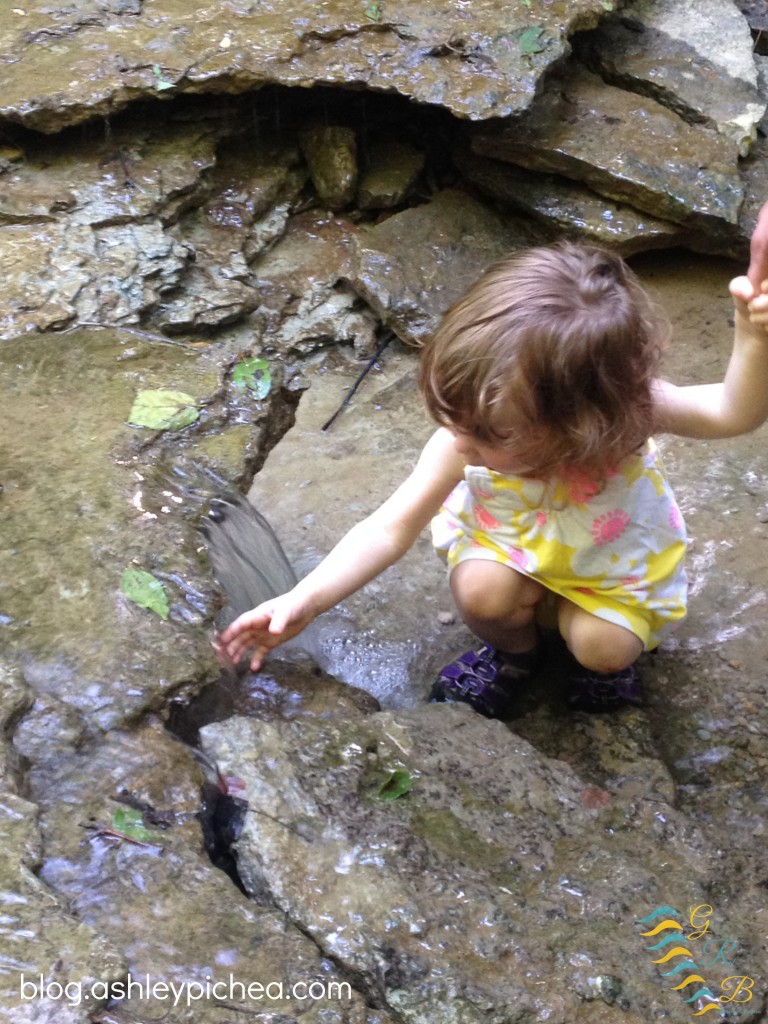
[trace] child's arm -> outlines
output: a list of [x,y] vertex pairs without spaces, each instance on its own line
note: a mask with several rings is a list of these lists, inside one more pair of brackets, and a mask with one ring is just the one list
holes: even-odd
[[254,671],[258,671],[267,652],[300,632],[321,613],[329,609],[360,588],[398,560],[412,545],[455,485],[463,478],[464,462],[454,448],[453,437],[446,428],[441,428],[432,437],[423,450],[413,471],[400,487],[373,513],[350,530],[318,566],[288,593],[266,602],[237,618],[217,639],[215,647],[235,663],[249,651],[253,651],[249,666]]
[[753,430],[768,418],[768,295],[755,288],[747,277],[739,277],[730,282],[730,289],[735,305],[735,329],[734,348],[722,383],[679,387],[660,379],[654,382],[653,396],[656,430],[686,436],[709,439],[735,436]]

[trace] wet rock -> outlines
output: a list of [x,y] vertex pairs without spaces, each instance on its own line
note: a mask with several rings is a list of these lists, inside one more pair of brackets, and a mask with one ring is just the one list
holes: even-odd
[[[127,332],[78,332],[59,337],[36,337],[5,342],[0,350],[0,385],[4,414],[16,440],[7,458],[0,605],[14,621],[4,630],[9,654],[24,652],[24,678],[34,691],[60,699],[83,716],[89,729],[109,728],[163,702],[170,693],[217,678],[203,623],[210,623],[216,600],[200,550],[196,522],[202,508],[199,490],[222,478],[245,485],[291,422],[301,390],[276,376],[268,396],[261,402],[223,376],[211,355],[172,344],[159,344]],[[167,387],[189,394],[200,404],[197,422],[179,431],[154,431],[125,424],[138,391]],[[133,566],[155,574],[168,593],[168,619],[129,602],[120,590],[123,571]],[[52,408],[56,429],[44,418],[30,411]]]
[[0,117],[48,133],[122,108],[137,97],[164,99],[178,92],[243,93],[271,82],[305,87],[314,83],[364,86],[377,91],[398,92],[422,103],[445,106],[460,116],[474,118],[501,117],[527,108],[545,71],[569,52],[568,35],[595,26],[605,13],[605,0],[556,0],[533,11],[524,6],[509,10],[487,0],[474,0],[454,10],[390,0],[387,6],[345,0],[309,8],[296,0],[275,5],[245,5],[224,25],[217,2],[193,8],[182,0],[165,0],[141,7],[141,13],[89,1],[57,10],[38,2],[0,10],[0,37],[6,57],[0,76]]
[[181,205],[198,200],[205,193],[204,172],[214,165],[218,131],[211,125],[174,124],[163,118],[160,124],[134,117],[123,121],[114,128],[94,125],[86,132],[69,132],[54,140],[33,136],[26,142],[24,160],[3,176],[3,189],[0,201],[0,224],[60,221],[66,220],[73,225],[88,225],[94,228],[145,220],[156,216],[167,223],[177,218]]
[[[615,1021],[615,1004],[633,1021],[673,1013],[678,994],[662,988],[632,922],[657,906],[670,891],[686,906],[702,903],[719,859],[716,842],[657,798],[614,796],[586,782],[561,762],[548,760],[499,723],[489,723],[466,708],[426,706],[410,712],[380,713],[358,719],[272,723],[234,719],[202,730],[203,747],[225,772],[240,776],[250,805],[236,850],[246,888],[271,892],[277,903],[331,956],[360,978],[370,997],[412,1022],[449,1018],[463,1024],[519,1019],[575,1020],[587,1000],[594,1021]],[[410,790],[399,798],[383,799],[395,771],[409,778]],[[722,928],[743,934],[738,921],[722,914]],[[664,868],[655,869],[657,844],[664,845]]]
[[[215,869],[204,852],[198,815],[203,774],[192,750],[172,739],[155,723],[132,734],[113,732],[101,745],[33,770],[29,781],[40,802],[46,846],[40,874],[76,914],[82,929],[97,930],[107,948],[114,942],[125,952],[125,964],[117,980],[124,985],[133,980],[131,995],[118,1006],[128,1020],[152,1019],[165,1006],[177,1021],[198,1024],[225,1024],[235,1014],[291,1015],[290,985],[342,982],[340,974],[309,939],[293,928],[279,909],[247,900],[222,870]],[[347,986],[323,998],[295,1000],[308,1024],[366,1024],[367,1016],[362,998]],[[99,830],[120,831],[121,816],[129,808],[139,812],[140,841],[121,840]],[[148,990],[148,984],[186,986],[176,1004]]]
[[536,238],[536,228],[510,217],[503,217],[458,190],[445,190],[438,193],[426,204],[403,211],[370,228],[362,228],[356,237],[357,262],[350,274],[350,283],[381,319],[403,342],[420,346],[434,329],[440,316],[462,295],[486,267],[518,247],[532,243]]
[[47,693],[38,693],[29,709],[13,732],[13,747],[30,763],[43,763],[60,758],[62,754],[68,754],[82,746],[88,738],[87,724],[75,708]]
[[[33,1024],[45,1020],[66,1024],[85,1024],[88,1010],[107,1003],[107,987],[125,974],[125,961],[114,945],[76,916],[37,875],[42,855],[42,843],[35,804],[5,791],[0,800],[0,840],[3,850],[0,885],[3,907],[3,923],[0,938],[0,1020],[5,1024]],[[78,996],[87,991],[96,994],[90,1007]]]
[[354,229],[347,221],[312,211],[291,217],[284,235],[267,253],[253,262],[252,268],[259,297],[259,309],[254,318],[268,348],[289,355],[306,354],[330,344],[351,343],[362,355],[375,350],[378,321],[351,287],[344,282],[354,274]]
[[300,135],[300,144],[308,165],[311,177],[320,201],[334,211],[340,210],[351,203],[355,195],[358,172],[356,135],[352,129],[336,125],[318,125],[305,129]]
[[30,706],[33,698],[29,688],[25,685],[20,667],[0,658],[0,790],[7,792],[20,793],[23,774],[16,749],[12,743],[13,732],[20,717]]
[[566,235],[585,241],[615,249],[624,255],[690,242],[691,233],[677,225],[640,212],[625,204],[616,203],[567,178],[557,175],[532,172],[503,161],[484,158],[462,147],[456,153],[456,162],[466,179],[491,198],[518,212],[525,213],[539,220],[556,235]]
[[269,659],[268,664],[258,672],[227,673],[187,705],[173,705],[168,727],[176,734],[196,743],[199,729],[213,722],[222,721],[236,715],[263,720],[289,720],[306,716],[328,717],[335,714],[350,715],[371,713],[381,709],[375,697],[363,690],[346,684],[322,671],[312,658],[301,652],[288,650]]
[[85,141],[70,134],[60,141],[37,140],[30,144],[23,163],[5,176],[0,211],[0,262],[7,285],[0,306],[0,329],[6,338],[30,329],[43,330],[62,327],[76,319],[93,323],[136,323],[180,284],[195,254],[191,243],[168,236],[164,226],[177,218],[186,204],[203,201],[203,173],[214,164],[216,133],[211,127],[165,124],[159,128],[127,123]]
[[493,130],[479,127],[472,137],[472,147],[478,154],[516,163],[533,170],[560,174],[583,183],[600,194],[666,220],[702,228],[719,237],[732,238],[743,196],[734,143],[706,128],[690,125],[655,101],[606,85],[591,73],[572,70],[557,89],[554,85],[542,96],[531,115]]
[[357,205],[362,209],[386,209],[401,205],[412,192],[425,166],[425,153],[408,144],[391,138],[376,143],[367,149],[365,167],[360,177],[357,194]]
[[578,51],[606,81],[651,97],[680,114],[687,121],[706,125],[735,141],[742,156],[748,152],[756,138],[756,127],[765,112],[765,100],[760,94],[749,26],[735,6],[726,8],[717,0],[660,0],[632,0],[619,13],[604,21],[598,29],[579,40]]

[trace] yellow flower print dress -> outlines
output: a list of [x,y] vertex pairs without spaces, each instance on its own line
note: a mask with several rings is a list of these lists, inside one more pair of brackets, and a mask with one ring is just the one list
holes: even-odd
[[640,452],[627,457],[600,485],[584,475],[573,473],[546,482],[505,474],[477,466],[466,466],[465,478],[451,493],[432,523],[433,544],[450,569],[466,559],[485,559],[509,565],[600,618],[625,627],[640,638],[646,649],[654,649],[686,614],[687,580],[683,562],[686,549],[685,525],[651,439]]

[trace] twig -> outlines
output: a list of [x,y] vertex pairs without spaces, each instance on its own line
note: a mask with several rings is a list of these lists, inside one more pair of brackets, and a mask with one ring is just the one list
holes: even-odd
[[367,375],[390,342],[395,336],[393,331],[388,331],[384,338],[380,343],[375,353],[369,360],[364,368],[350,389],[334,414],[326,421],[321,428],[323,432],[327,431],[332,425],[349,403]]
[[150,341],[157,342],[187,349],[195,351],[193,346],[188,343],[177,341],[139,329],[117,324],[106,324],[97,322],[81,321],[64,329],[61,333],[66,333],[83,327],[98,328],[108,330],[116,330],[123,331],[137,335]]

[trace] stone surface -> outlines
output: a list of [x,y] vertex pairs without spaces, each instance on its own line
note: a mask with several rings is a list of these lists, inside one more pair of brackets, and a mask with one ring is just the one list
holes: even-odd
[[[241,875],[249,891],[270,891],[279,906],[331,956],[359,978],[370,1000],[393,1009],[406,1022],[448,1019],[460,1023],[547,1020],[561,1024],[578,1019],[586,1002],[593,1021],[644,1021],[673,1012],[680,993],[663,990],[634,921],[664,903],[669,892],[685,907],[706,903],[711,879],[722,855],[709,835],[659,799],[626,798],[589,785],[561,762],[548,760],[500,723],[488,723],[465,707],[431,705],[410,712],[380,713],[363,718],[265,723],[238,718],[203,729],[202,745],[225,772],[239,775],[249,807],[236,848]],[[403,796],[386,799],[396,771],[406,778],[410,788]],[[743,960],[756,959],[756,945],[744,935]],[[721,915],[723,934],[737,934],[738,922]],[[659,843],[664,847],[664,868],[655,867]]]
[[[63,897],[85,933],[97,932],[105,950],[115,945],[124,952],[125,964],[117,979],[125,987],[133,980],[132,994],[118,1007],[128,1020],[156,1019],[165,1009],[174,1021],[201,1024],[225,1024],[236,1016],[269,1014],[269,1020],[292,1020],[293,1007],[300,1007],[300,1019],[308,1024],[385,1024],[386,1015],[369,1015],[360,997],[349,985],[328,990],[329,995],[299,1002],[301,988],[291,1000],[291,986],[338,985],[345,980],[310,940],[293,928],[279,909],[248,900],[206,856],[198,813],[204,776],[191,750],[169,736],[157,723],[130,734],[113,732],[102,746],[52,758],[36,767],[29,781],[40,804],[47,851],[41,877]],[[120,814],[139,809],[140,842],[119,839],[99,830],[120,830]],[[163,986],[175,985],[182,997],[162,996]]]
[[502,125],[496,130],[478,127],[471,144],[479,154],[516,163],[534,170],[560,174],[583,183],[606,197],[628,203],[659,218],[705,229],[725,237],[733,236],[743,195],[738,169],[736,144],[710,130],[689,124],[653,100],[608,86],[592,74],[574,69],[564,78],[560,88],[549,88],[529,116]]
[[259,309],[254,319],[268,349],[285,355],[306,354],[334,343],[351,343],[362,353],[374,351],[377,320],[345,282],[354,275],[355,259],[354,238],[357,231],[347,221],[316,210],[289,218],[283,237],[265,254],[253,262],[254,285],[259,297]]
[[32,703],[32,694],[25,684],[19,667],[0,663],[0,790],[12,793],[20,793],[23,777],[23,769],[18,756],[18,752],[11,741],[19,719]]
[[359,180],[357,196],[357,203],[361,209],[386,209],[401,205],[414,189],[425,164],[425,153],[410,144],[391,138],[384,138],[369,148],[366,157],[366,166]]
[[[34,691],[53,696],[75,708],[92,727],[110,728],[161,702],[194,680],[216,677],[202,624],[212,613],[214,596],[199,549],[196,521],[202,504],[194,489],[222,478],[246,484],[291,421],[301,390],[276,380],[263,403],[235,385],[208,354],[115,331],[80,331],[57,337],[42,336],[6,342],[0,348],[0,387],[6,427],[3,442],[5,489],[2,497],[4,521],[0,605],[6,619],[4,656],[23,658],[25,680]],[[190,394],[200,405],[198,422],[179,431],[154,431],[126,424],[138,391],[165,387]],[[121,593],[121,573],[133,566],[159,575],[166,589],[171,612],[167,620],[128,601]]]
[[351,203],[355,196],[358,175],[357,140],[353,130],[340,125],[316,125],[305,129],[300,134],[300,144],[308,165],[311,177],[321,203],[328,205],[331,210],[339,210]]
[[749,26],[735,5],[725,5],[715,0],[632,0],[619,13],[604,21],[600,28],[582,38],[578,51],[606,81],[652,97],[677,112],[688,122],[705,124],[733,140],[744,156],[756,139],[756,128],[765,111],[766,101],[760,94]]
[[120,109],[140,96],[166,100],[180,92],[242,93],[272,83],[306,87],[313,84],[364,86],[377,91],[398,92],[422,103],[445,106],[458,116],[473,118],[501,117],[528,108],[542,74],[568,52],[568,36],[579,29],[593,28],[606,11],[606,0],[555,0],[534,11],[523,5],[509,9],[489,0],[476,0],[448,9],[396,0],[365,5],[357,0],[338,0],[309,8],[298,0],[265,3],[209,2],[193,7],[184,0],[146,0],[136,9],[107,7],[93,0],[57,9],[44,0],[32,0],[22,6],[0,8],[0,50],[6,55],[0,75],[0,117],[47,133]]
[[[54,1021],[58,1024],[86,1024],[89,1009],[106,1003],[106,988],[125,973],[125,961],[119,949],[72,913],[70,908],[36,875],[42,856],[42,843],[35,804],[6,791],[0,798],[0,840],[3,850],[0,885],[3,913],[0,935],[0,1021],[4,1024],[41,1024],[45,1021]],[[89,1008],[82,995],[92,991],[101,994]]]
[[467,195],[456,190],[445,190],[434,195],[429,203],[396,214],[357,235],[357,261],[350,275],[350,283],[389,328],[404,342],[419,346],[429,336],[443,312],[463,294],[485,268],[514,249],[536,241],[537,229],[529,223],[498,215]]
[[492,199],[509,209],[535,217],[556,237],[563,235],[617,250],[624,255],[685,243],[692,244],[696,234],[677,225],[640,212],[629,205],[614,202],[574,181],[558,175],[529,171],[504,161],[484,158],[462,145],[455,150],[455,162],[467,180]]

